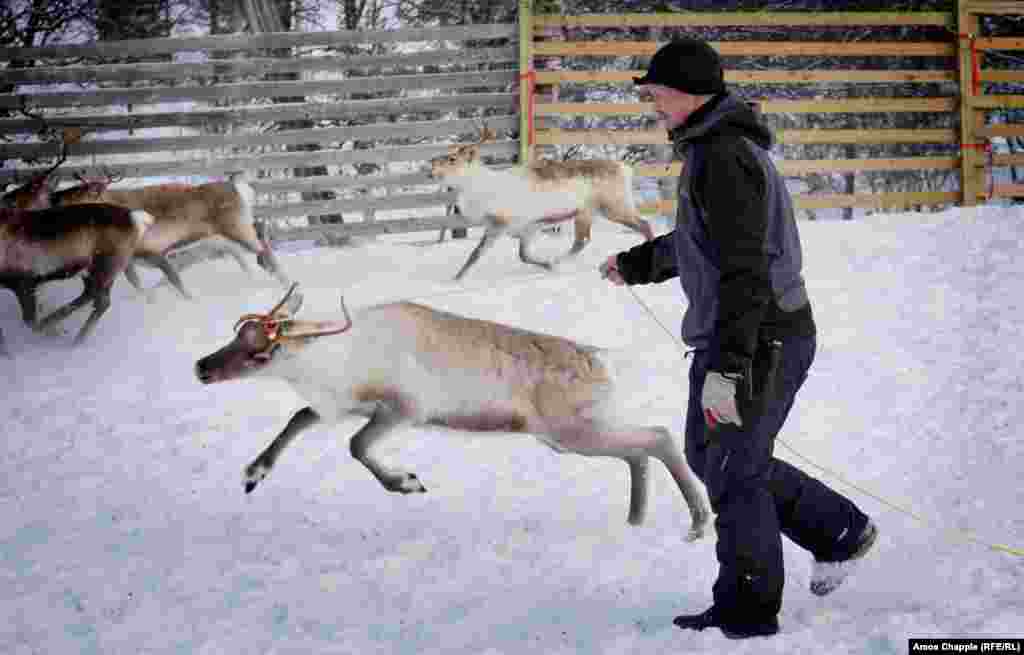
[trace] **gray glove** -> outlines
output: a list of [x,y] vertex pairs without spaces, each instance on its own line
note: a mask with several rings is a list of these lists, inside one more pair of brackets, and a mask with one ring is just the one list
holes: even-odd
[[741,379],[739,375],[730,375],[715,371],[709,371],[703,384],[701,400],[707,427],[714,429],[719,423],[732,424],[742,427],[742,423],[737,406],[736,399],[737,382]]

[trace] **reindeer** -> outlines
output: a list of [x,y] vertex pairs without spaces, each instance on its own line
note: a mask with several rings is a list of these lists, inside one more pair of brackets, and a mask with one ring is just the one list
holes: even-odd
[[336,424],[351,414],[370,419],[350,440],[350,452],[388,491],[406,494],[427,491],[414,473],[387,467],[371,454],[371,446],[399,427],[431,424],[469,432],[531,433],[558,452],[621,458],[628,465],[631,477],[628,522],[640,525],[646,512],[648,459],[653,456],[665,465],[679,487],[691,514],[690,540],[702,536],[711,514],[672,434],[666,427],[635,425],[622,417],[624,402],[636,393],[624,373],[632,368],[640,384],[644,376],[628,358],[618,359],[609,351],[497,323],[459,316],[407,301],[367,307],[350,316],[342,298],[340,318],[324,321],[294,319],[300,305],[290,295],[265,314],[245,314],[236,322],[233,341],[197,361],[194,371],[203,385],[250,377],[281,378],[310,404],[294,414],[283,430],[244,471],[244,490],[249,493],[266,478],[284,449],[304,430],[320,422]]
[[[608,220],[624,225],[643,235],[646,240],[653,239],[653,230],[636,212],[632,191],[632,169],[624,163],[602,160],[541,161],[500,170],[489,169],[480,162],[480,146],[495,135],[485,126],[478,142],[453,147],[449,154],[430,159],[430,176],[456,188],[459,193],[457,202],[463,215],[471,222],[485,225],[485,234],[455,277],[459,281],[483,253],[489,249],[502,234],[520,238],[518,255],[521,261],[550,270],[559,260],[577,255],[589,243],[594,210],[601,211]],[[539,231],[546,227],[569,220],[574,222],[574,242],[566,255],[551,261],[538,260],[531,253],[532,242]]]
[[50,194],[57,190],[58,178],[52,174],[68,159],[68,144],[77,142],[80,137],[69,129],[61,140],[61,150],[56,162],[49,168],[43,172],[35,175],[27,182],[5,193],[0,198],[0,208],[10,208],[30,210],[50,208]]
[[[79,185],[53,193],[51,199],[55,206],[100,202],[148,211],[157,221],[140,242],[135,257],[160,269],[183,297],[190,298],[177,272],[166,259],[168,251],[201,241],[207,242],[214,239],[235,258],[243,269],[250,270],[241,255],[246,251],[257,255],[257,264],[276,277],[286,289],[291,282],[281,268],[273,251],[257,229],[252,211],[254,191],[240,174],[231,176],[230,181],[209,183],[195,186],[177,184],[148,186],[135,189],[113,190],[108,188],[112,181],[110,177],[91,179],[79,176]],[[125,272],[130,282],[142,292],[142,286],[135,268],[130,263]]]
[[[40,332],[65,319],[82,306],[91,302],[94,309],[75,338],[74,344],[80,344],[88,337],[97,321],[110,306],[110,290],[117,275],[125,269],[144,233],[155,221],[148,213],[105,204],[92,204],[80,206],[39,210],[0,209],[0,284],[14,291],[21,305],[24,319]],[[85,271],[83,294],[37,322],[35,314],[34,289],[43,282],[71,277]],[[0,351],[5,351],[0,333]]]

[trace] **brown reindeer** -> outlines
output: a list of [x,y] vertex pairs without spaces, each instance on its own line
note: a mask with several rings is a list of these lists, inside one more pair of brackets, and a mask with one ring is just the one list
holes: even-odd
[[3,194],[0,198],[0,208],[9,208],[29,210],[44,209],[51,207],[50,194],[55,191],[58,183],[58,178],[52,174],[66,161],[68,154],[67,149],[68,141],[62,141],[61,153],[57,160],[50,168],[43,172],[35,175],[27,182]]
[[[102,202],[134,209],[143,209],[155,218],[155,225],[145,233],[135,253],[136,257],[159,268],[184,297],[190,298],[176,270],[165,259],[171,249],[216,237],[244,269],[249,270],[240,254],[242,250],[257,254],[257,263],[287,287],[290,282],[269,245],[258,233],[252,211],[254,193],[250,185],[239,175],[233,175],[230,181],[209,183],[194,186],[177,184],[144,186],[140,188],[119,190],[109,189],[110,179],[90,179],[79,177],[80,184],[50,195],[54,206]],[[136,270],[130,264],[125,274],[136,288],[142,289]]]
[[[153,224],[153,217],[141,210],[131,210],[106,204],[94,204],[82,206],[37,210],[0,209],[0,285],[14,291],[22,307],[23,318],[37,330],[43,330],[65,319],[82,306],[91,302],[94,309],[75,338],[75,344],[81,343],[89,336],[96,322],[109,309],[111,288],[117,275],[123,271],[130,261],[144,232]],[[36,321],[34,296],[29,303],[25,294],[33,295],[36,287],[43,282],[69,278],[85,271],[84,290],[80,296],[40,320]],[[0,332],[0,351],[6,352]]]

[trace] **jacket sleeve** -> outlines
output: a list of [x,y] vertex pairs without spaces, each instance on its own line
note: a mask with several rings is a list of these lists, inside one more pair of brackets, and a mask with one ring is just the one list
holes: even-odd
[[674,230],[618,254],[617,261],[619,272],[625,282],[630,285],[657,283],[676,277],[678,273],[675,255],[674,236]]
[[712,354],[711,369],[726,372],[748,372],[757,346],[759,327],[772,298],[769,257],[765,248],[769,206],[765,199],[766,187],[766,173],[747,143],[740,139],[728,139],[712,144],[705,149],[705,164],[696,186],[713,244],[719,254],[720,272],[715,350]]

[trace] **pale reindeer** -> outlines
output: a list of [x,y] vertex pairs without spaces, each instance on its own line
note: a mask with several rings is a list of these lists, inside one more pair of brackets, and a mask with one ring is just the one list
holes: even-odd
[[[78,345],[89,336],[97,321],[110,307],[110,291],[115,279],[128,265],[144,233],[153,223],[153,217],[144,211],[103,204],[38,210],[0,209],[0,285],[14,291],[21,305],[24,320],[41,332],[71,315],[74,311],[91,302],[94,309],[74,339]],[[83,292],[80,296],[36,322],[34,292],[39,283],[68,278],[85,272]],[[0,332],[0,352],[7,354]]]
[[[499,170],[486,167],[480,160],[480,146],[495,135],[485,126],[478,142],[453,147],[448,154],[430,160],[430,176],[457,189],[459,210],[470,224],[484,224],[486,232],[454,278],[459,281],[474,263],[504,234],[520,238],[518,254],[521,261],[550,269],[560,260],[577,255],[590,240],[594,212],[600,212],[610,221],[627,226],[651,241],[654,232],[636,211],[632,187],[632,169],[622,162],[603,160],[540,161]],[[549,261],[540,260],[533,256],[531,247],[538,232],[547,226],[569,220],[574,222],[574,242],[566,255]]]
[[646,510],[648,461],[652,457],[664,463],[681,491],[691,514],[690,540],[703,536],[710,516],[707,503],[672,434],[666,427],[636,424],[624,418],[623,407],[640,390],[646,371],[635,371],[635,382],[620,373],[638,367],[634,361],[605,350],[497,323],[464,317],[405,301],[371,306],[349,315],[342,300],[342,315],[338,320],[308,321],[293,318],[299,306],[288,294],[270,313],[243,315],[235,325],[236,337],[224,347],[196,362],[196,376],[204,384],[251,377],[284,379],[309,405],[294,414],[283,430],[244,471],[244,487],[247,494],[265,479],[286,447],[304,430],[320,422],[335,425],[352,414],[370,419],[350,439],[350,452],[389,491],[407,494],[427,490],[414,473],[387,467],[373,456],[370,447],[394,430],[410,426],[435,425],[463,431],[532,434],[556,451],[619,458],[627,463],[631,476],[628,523],[641,524]]
[[[134,209],[143,209],[155,217],[156,223],[144,236],[134,256],[160,269],[183,297],[190,298],[177,272],[165,258],[169,251],[201,241],[208,244],[213,240],[235,258],[243,269],[250,270],[242,256],[245,251],[257,255],[257,263],[286,287],[290,284],[273,251],[257,229],[252,211],[254,192],[241,175],[233,175],[228,182],[215,182],[192,186],[180,184],[153,185],[134,189],[109,189],[110,179],[81,179],[79,185],[56,192],[50,196],[55,207],[94,202],[108,203]],[[142,286],[134,266],[130,265],[125,272],[130,282],[141,291]]]

